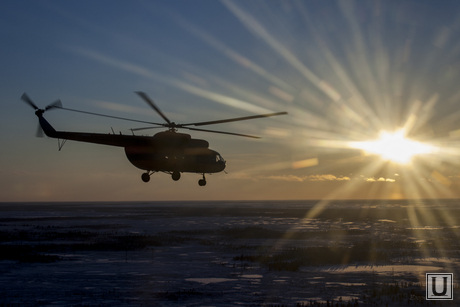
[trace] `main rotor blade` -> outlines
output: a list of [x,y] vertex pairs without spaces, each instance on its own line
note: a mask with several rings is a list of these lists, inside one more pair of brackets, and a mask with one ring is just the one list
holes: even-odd
[[168,124],[171,124],[171,122],[165,115],[155,104],[151,98],[146,94],[143,92],[139,91],[135,92],[154,109]]
[[274,113],[258,115],[242,117],[228,119],[211,121],[193,123],[178,125],[179,127],[192,126],[200,126],[218,124],[231,122],[247,120],[255,119],[260,118],[264,118],[273,116],[284,115],[289,114],[286,112],[276,112],[278,113]]
[[104,117],[112,118],[116,119],[142,123],[148,124],[157,125],[163,126],[164,124],[155,123],[146,121],[138,120],[127,118],[115,116],[108,115],[97,113],[92,112],[84,111],[73,109],[63,107],[55,106],[53,107],[55,108],[75,112],[92,115]]
[[21,95],[21,99],[32,107],[36,110],[38,110],[39,109],[36,104],[32,101],[26,93],[23,93],[22,97]]
[[260,137],[251,135],[243,134],[228,132],[211,130],[194,128],[188,127],[182,127],[185,129],[196,131],[208,132],[213,133],[225,134],[230,135],[239,136],[251,138],[260,139]]
[[137,131],[146,130],[158,128],[164,128],[162,127],[167,126],[166,124],[161,126],[155,127],[148,127],[132,128],[129,130],[133,131]]

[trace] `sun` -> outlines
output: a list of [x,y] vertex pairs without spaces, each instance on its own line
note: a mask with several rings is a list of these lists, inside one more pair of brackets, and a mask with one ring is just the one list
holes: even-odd
[[435,153],[438,149],[434,146],[407,138],[406,133],[404,129],[400,129],[392,132],[386,131],[381,131],[378,139],[370,141],[352,142],[349,143],[350,147],[363,150],[367,153],[379,155],[382,159],[400,164],[409,164],[414,156]]

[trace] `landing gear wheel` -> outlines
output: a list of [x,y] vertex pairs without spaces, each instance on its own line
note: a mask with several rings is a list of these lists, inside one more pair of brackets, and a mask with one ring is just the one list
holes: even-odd
[[147,171],[146,173],[143,173],[141,177],[142,181],[147,183],[148,182],[150,181],[150,175]]
[[180,172],[176,171],[175,170],[172,174],[172,178],[174,181],[178,181],[179,180],[181,176]]
[[203,173],[203,178],[198,181],[199,186],[205,186],[206,184],[206,180],[204,175]]

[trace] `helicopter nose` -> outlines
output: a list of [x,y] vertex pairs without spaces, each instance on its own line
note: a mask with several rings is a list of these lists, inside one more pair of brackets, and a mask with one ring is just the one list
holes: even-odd
[[223,171],[226,167],[226,161],[222,159],[222,160],[218,162],[219,171]]

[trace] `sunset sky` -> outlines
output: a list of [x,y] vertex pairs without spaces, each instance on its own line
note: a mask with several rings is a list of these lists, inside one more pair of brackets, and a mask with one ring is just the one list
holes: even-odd
[[[0,116],[0,201],[183,200],[456,198],[460,195],[460,2],[452,1],[326,1],[157,0],[153,1],[0,1],[0,101],[2,109]],[[65,107],[156,122],[162,119],[136,95],[135,91],[145,91],[172,121],[179,123],[205,121],[273,112],[288,111],[289,115],[213,126],[208,128],[262,136],[259,140],[193,131],[192,137],[207,140],[227,161],[226,173],[207,175],[207,187],[198,187],[199,174],[184,173],[177,183],[164,173],[155,173],[148,184],[141,181],[142,171],[131,165],[120,148],[68,141],[60,152],[55,139],[35,137],[37,119],[32,109],[19,98],[25,91],[41,108],[60,98]],[[45,113],[45,117],[57,130],[107,133],[113,129],[127,134],[139,124],[57,110]],[[155,134],[159,129],[141,133]]]

